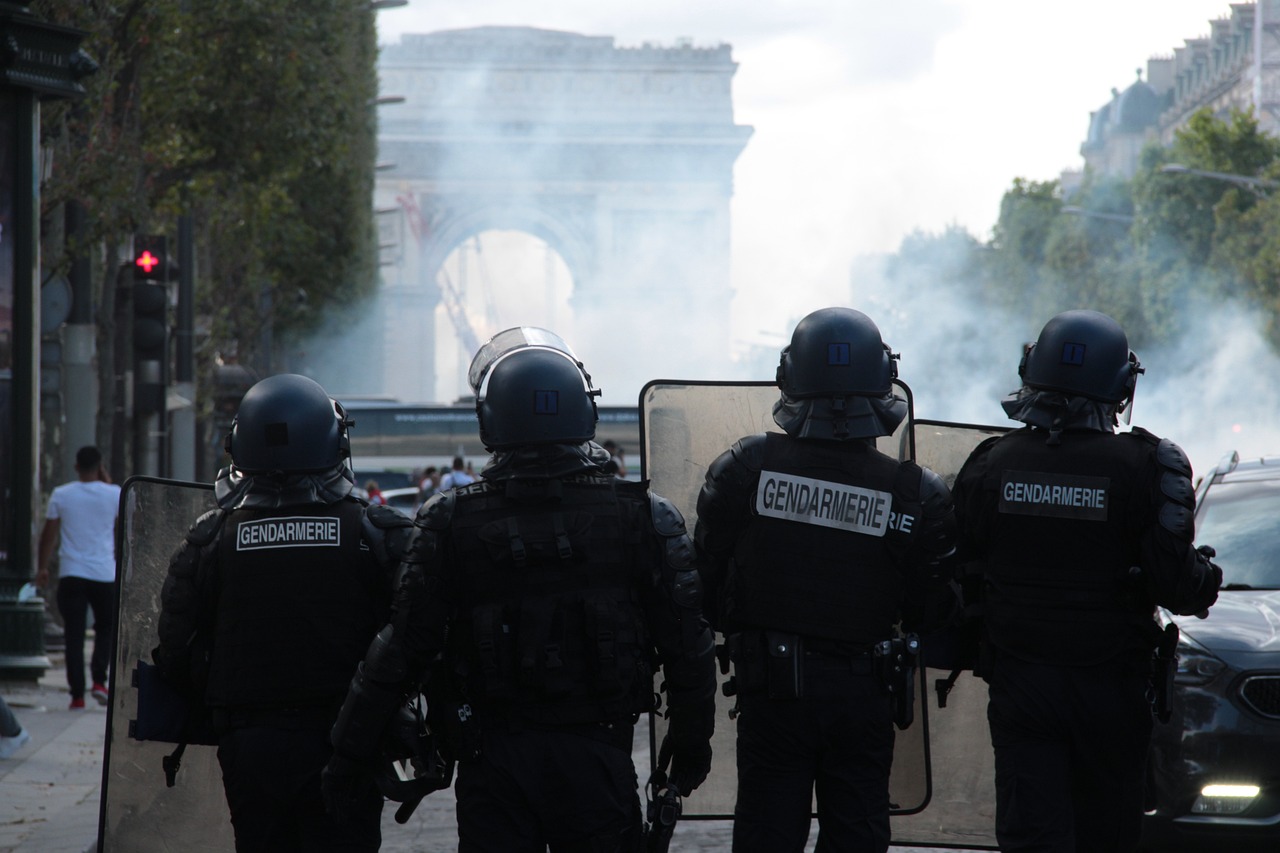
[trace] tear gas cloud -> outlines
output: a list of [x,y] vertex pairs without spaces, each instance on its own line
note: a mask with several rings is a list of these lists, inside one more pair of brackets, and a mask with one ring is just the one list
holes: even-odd
[[[1260,334],[1261,319],[1240,304],[1194,295],[1178,308],[1178,323],[1184,330],[1177,340],[1159,348],[1132,345],[1146,371],[1137,380],[1131,423],[1177,442],[1189,455],[1197,477],[1234,449],[1244,458],[1280,453],[1280,389],[1275,380],[1280,374],[1280,359]],[[900,377],[912,390],[916,417],[975,424],[1015,426],[1000,406],[1001,399],[1021,386],[1017,371],[1024,343],[1035,340],[1048,317],[1018,316],[992,308],[977,309],[954,282],[936,276],[946,259],[886,275],[884,257],[862,259],[856,265],[849,304],[875,319],[886,342],[900,355]]]
[[[883,257],[851,262],[870,238],[889,248],[906,227],[938,227],[958,216],[947,198],[980,194],[974,180],[980,159],[1001,159],[1002,173],[980,215],[962,214],[970,230],[985,228],[995,217],[999,195],[1019,173],[1044,179],[1066,159],[1046,152],[1043,111],[1068,120],[1076,132],[1050,131],[1072,152],[1087,127],[1087,111],[1102,101],[1109,85],[1093,84],[1085,109],[1066,99],[1088,69],[1076,61],[1068,84],[1048,95],[1048,79],[1037,75],[1034,96],[1007,74],[1025,40],[1000,38],[999,21],[1030,31],[1030,7],[993,13],[961,2],[913,38],[910,67],[858,66],[854,85],[837,84],[864,52],[812,43],[828,29],[863,22],[862,13],[832,16],[818,4],[808,10],[823,26],[769,19],[752,28],[753,15],[726,16],[722,5],[691,22],[650,10],[638,20],[604,14],[598,4],[558,4],[532,25],[574,32],[616,34],[616,46],[631,48],[652,37],[669,48],[677,31],[705,34],[698,46],[729,42],[740,68],[732,83],[734,119],[757,130],[733,168],[732,295],[704,311],[685,271],[702,267],[723,248],[684,232],[632,250],[630,281],[594,282],[590,290],[574,279],[575,259],[562,257],[534,238],[576,213],[539,208],[537,175],[562,166],[542,160],[556,152],[532,145],[494,185],[511,216],[480,234],[480,252],[460,233],[444,266],[463,293],[470,322],[480,339],[506,326],[529,324],[550,327],[570,341],[603,391],[602,404],[633,405],[644,382],[655,379],[771,380],[780,348],[799,317],[824,305],[848,304],[872,315],[896,352],[920,417],[1008,425],[998,401],[1016,387],[1020,348],[1048,318],[1007,316],[966,304],[961,292],[921,271],[908,289],[883,274]],[[1277,361],[1257,333],[1257,323],[1241,309],[1215,304],[1204,310],[1187,306],[1188,334],[1167,351],[1137,349],[1147,371],[1138,384],[1134,421],[1186,447],[1199,473],[1232,448],[1254,456],[1280,446],[1271,426]],[[451,401],[467,391],[462,380],[470,354],[460,345],[443,308],[426,318],[388,301],[386,289],[365,313],[338,319],[326,333],[354,338],[369,357],[355,358],[323,337],[300,349],[299,369],[312,372],[340,395],[388,394],[412,401]],[[422,89],[399,89],[383,68],[384,92],[406,95],[406,104],[380,107],[381,135],[410,137],[429,122],[447,121],[463,144],[433,148],[431,157],[466,159],[491,121],[494,102],[440,101],[426,117],[413,106]],[[524,23],[523,7],[479,4],[416,23],[408,11],[385,13],[385,42],[411,33],[500,22]],[[511,93],[505,107],[537,129],[580,119],[581,104]],[[1181,21],[1146,47],[1111,48],[1113,54],[1164,49],[1203,27],[1225,4],[1187,4]],[[383,270],[394,290],[424,286],[420,269],[396,281],[415,245],[401,225],[398,266]],[[506,82],[482,65],[452,91],[499,92]],[[403,378],[429,369],[436,375],[432,397],[402,391]],[[996,124],[1014,102],[1038,111],[1036,120],[1023,115],[1006,138]],[[1100,11],[1087,29],[1108,39],[1133,26],[1112,26]],[[971,78],[955,64],[966,56],[996,58]],[[1005,53],[971,47],[977,36],[1000,42]],[[728,221],[714,223],[713,237],[728,244]],[[664,165],[697,177],[697,163]],[[982,92],[1004,92],[996,105],[979,101]],[[1155,3],[1144,13],[1160,18],[1170,7]],[[1047,56],[1036,64],[1048,74],[1058,61]],[[653,204],[670,202],[658,182]],[[983,133],[955,134],[956,127],[982,128]]]

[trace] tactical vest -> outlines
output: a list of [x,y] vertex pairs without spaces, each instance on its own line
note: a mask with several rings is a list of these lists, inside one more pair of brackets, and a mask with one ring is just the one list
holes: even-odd
[[652,708],[653,653],[640,593],[651,584],[652,568],[644,559],[646,524],[651,532],[644,485],[584,475],[575,479],[551,481],[561,496],[517,500],[507,495],[505,484],[482,482],[459,490],[450,531],[459,588],[459,616],[450,641],[450,654],[464,673],[470,697],[488,720],[506,719],[511,724],[567,725],[622,720]]
[[899,463],[862,442],[843,443],[803,441],[772,433],[767,436],[760,477],[752,500],[752,518],[736,547],[724,595],[725,619],[734,629],[763,628],[786,631],[863,648],[888,637],[899,614],[905,583],[902,559],[922,518],[919,491],[921,469],[912,463]]
[[208,697],[210,706],[239,710],[339,706],[359,661],[364,657],[372,637],[386,620],[389,583],[366,547],[362,547],[361,524],[364,508],[355,501],[344,500],[332,505],[309,505],[270,510],[234,510],[228,514],[217,545],[217,605]]
[[1096,663],[1126,650],[1149,648],[1143,638],[1151,623],[1152,603],[1146,599],[1136,567],[1140,564],[1140,536],[1155,519],[1147,498],[1149,482],[1139,482],[1140,467],[1152,458],[1153,445],[1145,435],[1092,432],[1064,432],[1060,445],[1047,446],[1044,432],[1025,428],[991,444],[981,485],[990,528],[979,533],[984,541],[984,614],[988,638],[996,647],[1037,663]]

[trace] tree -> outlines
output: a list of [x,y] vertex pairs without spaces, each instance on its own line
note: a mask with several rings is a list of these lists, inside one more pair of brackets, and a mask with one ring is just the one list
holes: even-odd
[[[113,4],[34,0],[31,11],[46,20],[88,30],[85,47],[101,67],[87,82],[88,96],[77,104],[56,105],[43,114],[43,134],[56,166],[42,198],[45,217],[56,221],[60,206],[74,199],[86,205],[91,225],[83,245],[47,245],[43,251],[50,274],[67,268],[73,252],[90,252],[95,263],[103,412],[119,408],[112,398],[120,372],[113,360],[115,269],[130,235],[139,231],[172,233],[179,212],[192,214],[195,224],[201,397],[207,399],[217,355],[234,352],[263,371],[274,370],[273,341],[317,325],[325,310],[357,300],[375,287],[377,249],[371,207],[377,129],[371,105],[377,92],[374,11],[362,0],[217,0],[128,0]],[[112,426],[103,422],[98,440],[108,442]]]
[[992,251],[987,268],[987,296],[993,303],[1018,313],[1038,313],[1038,307],[1052,283],[1045,271],[1045,253],[1052,226],[1059,216],[1062,205],[1060,186],[1057,181],[1036,182],[1015,177],[1011,189],[1004,194],[990,246]]
[[1134,240],[1143,304],[1154,325],[1168,338],[1179,334],[1186,304],[1193,295],[1207,295],[1213,298],[1256,298],[1266,296],[1266,266],[1256,264],[1256,253],[1262,250],[1266,219],[1274,215],[1273,206],[1252,190],[1217,178],[1161,171],[1164,165],[1175,163],[1197,170],[1252,177],[1274,169],[1280,154],[1280,140],[1261,132],[1252,111],[1233,110],[1224,121],[1205,109],[1193,115],[1186,126],[1176,132],[1174,143],[1167,148],[1149,147],[1143,154],[1141,169],[1133,182],[1134,203],[1139,215]]

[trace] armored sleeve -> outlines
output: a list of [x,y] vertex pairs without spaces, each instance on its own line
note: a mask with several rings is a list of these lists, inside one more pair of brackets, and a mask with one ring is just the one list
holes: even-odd
[[958,532],[952,495],[940,476],[931,470],[921,467],[919,483],[919,501],[921,515],[906,560],[907,592],[903,615],[903,622],[914,631],[926,632],[945,625],[956,616],[960,604],[957,584],[953,583]]
[[432,497],[420,510],[409,533],[395,524],[396,534],[388,539],[408,533],[395,574],[390,622],[373,640],[364,659],[359,665],[330,737],[336,752],[346,758],[366,762],[374,758],[387,725],[410,691],[426,681],[430,663],[443,648],[450,607],[445,589],[441,539],[446,536],[452,519],[454,494],[442,493]]
[[653,572],[646,605],[654,641],[663,670],[672,735],[680,743],[705,745],[714,728],[716,678],[713,634],[702,612],[702,584],[695,562],[694,551],[680,511],[663,497],[650,493],[648,519],[651,529],[646,532],[652,548]]
[[996,506],[994,499],[994,481],[989,482],[990,478],[989,454],[1001,437],[997,436],[985,440],[972,451],[956,477],[952,491],[952,496],[958,531],[956,546],[958,560],[972,560],[986,551],[989,532],[994,525]]
[[1216,600],[1222,574],[1194,546],[1194,492],[1190,462],[1180,447],[1167,439],[1161,439],[1148,459],[1148,497],[1151,507],[1150,516],[1144,519],[1140,547],[1142,570],[1150,596],[1155,603],[1181,615],[1203,612]]
[[741,439],[714,460],[708,468],[697,501],[697,522],[695,530],[695,540],[705,595],[705,611],[713,626],[719,626],[718,606],[722,589],[736,545],[743,531],[751,521],[753,499],[764,459],[765,435],[756,435]]
[[171,683],[184,689],[192,687],[192,641],[200,627],[207,624],[214,605],[210,580],[215,565],[216,543],[224,518],[223,510],[215,509],[201,516],[191,527],[171,559],[161,593],[161,608],[158,620],[159,645],[153,650],[152,657],[162,677]]

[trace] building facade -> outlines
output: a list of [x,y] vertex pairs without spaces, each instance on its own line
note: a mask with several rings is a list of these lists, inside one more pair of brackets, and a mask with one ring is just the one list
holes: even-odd
[[1210,22],[1209,35],[1188,39],[1170,55],[1148,59],[1145,80],[1139,70],[1138,79],[1123,91],[1113,88],[1111,100],[1091,114],[1088,136],[1080,148],[1087,170],[1095,174],[1127,179],[1136,172],[1141,149],[1148,143],[1171,144],[1177,131],[1201,108],[1209,108],[1217,116],[1226,117],[1232,109],[1252,109],[1263,131],[1280,136],[1280,0],[1258,0],[1254,2],[1229,4],[1230,14]]

